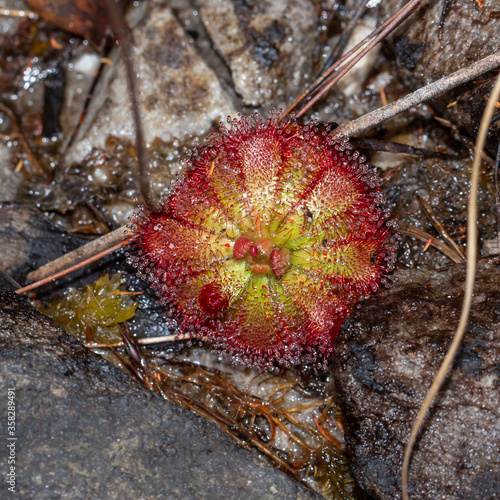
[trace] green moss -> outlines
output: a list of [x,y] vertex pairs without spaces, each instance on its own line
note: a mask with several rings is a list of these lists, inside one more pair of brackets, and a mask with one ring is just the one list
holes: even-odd
[[124,281],[119,273],[111,277],[105,275],[93,283],[78,289],[69,289],[64,296],[53,301],[46,306],[40,308],[41,312],[53,318],[56,323],[66,331],[82,341],[95,341],[105,343],[110,343],[122,340],[116,324],[131,319],[134,315],[138,304],[120,290],[120,286]]

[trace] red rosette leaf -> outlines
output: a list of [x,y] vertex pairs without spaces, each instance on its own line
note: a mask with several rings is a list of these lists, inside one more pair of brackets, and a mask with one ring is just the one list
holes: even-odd
[[160,215],[151,214],[145,209],[134,221],[134,251],[129,259],[149,279],[184,331],[192,331],[235,361],[257,366],[286,365],[303,361],[327,361],[332,353],[334,340],[356,302],[374,292],[385,282],[394,264],[398,240],[375,171],[346,143],[331,143],[327,128],[317,123],[301,124],[294,121],[280,123],[275,113],[266,122],[258,116],[230,120],[230,127],[211,137],[209,144],[193,151],[188,172],[181,178],[166,201]]

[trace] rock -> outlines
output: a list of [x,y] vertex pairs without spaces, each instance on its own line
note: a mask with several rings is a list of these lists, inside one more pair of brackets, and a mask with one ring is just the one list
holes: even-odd
[[65,233],[55,225],[36,208],[12,203],[0,203],[0,245],[2,256],[0,260],[0,271],[8,272],[15,279],[21,279],[26,273],[39,267],[82,244],[82,239],[76,236]]
[[[132,33],[134,44],[133,53],[135,69],[138,76],[141,109],[146,139],[149,144],[158,138],[166,142],[182,141],[187,137],[200,136],[207,133],[212,127],[229,114],[236,114],[229,98],[222,89],[216,76],[195,51],[190,40],[163,1],[151,2],[144,18]],[[98,112],[95,120],[84,137],[79,140],[68,156],[67,162],[79,162],[94,148],[103,148],[107,137],[111,135],[124,139],[134,140],[135,136],[130,110],[124,66],[121,61],[117,63],[117,73],[110,83],[108,95],[106,81],[111,75],[104,75],[100,95],[106,99],[102,102],[95,98],[88,116],[91,122],[96,107]]]
[[[1,414],[7,419],[7,389],[13,389],[15,405],[15,489],[20,498],[59,499],[116,498],[130,499],[143,498],[221,499],[252,498],[275,499],[278,493],[280,499],[313,499],[319,496],[273,468],[257,454],[240,448],[215,425],[170,404],[83,346],[30,306],[25,299],[5,290],[0,292],[0,379],[2,383]],[[7,460],[2,460],[2,476],[6,477]]]
[[[399,282],[391,289],[364,303],[359,314],[346,323],[336,346],[334,366],[346,425],[346,440],[354,474],[361,487],[377,499],[401,499],[400,474],[404,449],[415,417],[448,348],[459,318],[463,297],[464,275],[462,266],[456,266],[447,273],[405,271],[399,272]],[[452,371],[427,417],[412,456],[409,492],[412,499],[492,499],[500,492],[500,375],[498,361],[500,357],[500,268],[492,263],[479,266],[469,327],[461,346]]]
[[[387,184],[386,198],[392,205],[392,213],[396,215],[402,229],[413,226],[424,231],[430,235],[441,238],[440,234],[433,225],[425,211],[419,197],[427,202],[436,218],[461,248],[465,256],[466,236],[467,206],[470,188],[470,174],[471,162],[470,158],[449,160],[439,159],[427,159],[406,157],[391,176]],[[435,269],[447,266],[452,262],[443,253],[433,248],[423,251],[427,242],[404,236],[398,257],[398,266],[412,268],[431,267]],[[478,243],[483,256],[487,253],[487,249],[482,249],[483,241],[496,238],[496,208],[493,194],[494,190],[493,175],[482,175],[478,193],[478,232],[480,236]]]
[[288,98],[299,93],[311,75],[312,67],[312,55],[318,43],[319,37],[317,30],[318,17],[312,3],[306,0],[279,1],[201,0],[201,16],[207,31],[213,42],[231,70],[234,86],[246,105],[256,106],[286,103]]
[[[12,153],[10,148],[1,143],[0,144],[0,202],[6,202],[13,201],[16,197],[18,189],[22,182],[23,178],[22,172],[16,172],[14,167],[12,164]],[[1,113],[0,115],[0,121],[2,118]]]
[[[414,15],[384,43],[394,53],[397,63],[397,72],[411,89],[415,90],[444,76],[448,75],[498,51],[500,46],[500,33],[497,20],[498,2],[485,2],[481,9],[473,0],[457,0],[452,2],[445,19],[442,40],[438,38],[438,27],[444,2],[432,2]],[[461,86],[433,100],[432,104],[445,118],[450,120],[475,137],[487,99],[492,89],[496,72],[476,79],[477,80]],[[382,4],[381,20],[386,19],[406,2],[399,0],[391,0]],[[494,153],[500,137],[500,124],[498,120],[491,128],[490,147]]]

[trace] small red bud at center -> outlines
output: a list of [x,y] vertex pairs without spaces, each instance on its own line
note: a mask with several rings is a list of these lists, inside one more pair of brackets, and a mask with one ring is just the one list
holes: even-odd
[[284,275],[288,269],[290,265],[290,252],[285,248],[277,249],[275,248],[270,255],[270,261],[271,269],[276,279],[281,279]]
[[233,251],[233,255],[234,259],[239,260],[243,259],[248,253],[252,247],[253,243],[250,239],[244,236],[240,236],[236,241],[234,245]]
[[271,252],[273,248],[273,240],[266,238],[258,241],[251,249],[251,254],[253,258],[260,256],[268,256]]

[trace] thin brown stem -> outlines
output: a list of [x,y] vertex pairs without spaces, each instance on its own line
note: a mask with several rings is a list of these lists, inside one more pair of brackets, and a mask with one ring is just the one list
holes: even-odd
[[351,139],[351,142],[356,149],[362,149],[372,151],[379,151],[417,156],[420,156],[426,158],[439,158],[456,160],[462,158],[457,155],[433,151],[424,148],[420,148],[409,145],[376,138],[364,138],[362,139]]
[[22,288],[18,289],[15,293],[20,294],[27,292],[46,284],[61,277],[66,275],[108,255],[121,248],[122,248],[128,244],[129,240],[125,239],[119,243],[80,262],[72,266],[36,282]]
[[[448,120],[437,116],[433,116],[434,120],[438,121],[441,124],[449,128],[462,144],[466,145],[467,149],[474,148],[474,142],[464,135],[462,131],[454,124]],[[483,151],[481,155],[482,160],[490,167],[494,168],[495,161],[490,155]]]
[[338,449],[342,449],[343,448],[341,443],[332,435],[324,428],[322,424],[318,418],[314,413],[312,416],[315,423],[321,435],[334,444]]
[[126,226],[123,226],[96,239],[48,263],[27,275],[27,281],[39,281],[63,270],[71,267],[86,259],[90,258],[96,254],[105,251],[111,247],[124,242],[128,236],[128,230]]
[[[366,46],[358,52],[353,52],[353,56],[350,60],[327,79],[319,86],[320,90],[316,94],[305,106],[303,106],[297,114],[297,118],[301,116],[320,99],[363,58],[369,51],[398,27],[414,12],[424,5],[427,0],[411,0],[405,5],[378,29],[368,36]],[[371,36],[374,39],[370,40]]]
[[499,74],[483,114],[477,139],[471,177],[471,185],[468,206],[467,237],[467,262],[464,300],[460,320],[456,331],[453,337],[451,345],[429,390],[413,424],[409,439],[405,449],[402,471],[402,490],[403,500],[408,500],[408,480],[410,461],[412,450],[425,417],[436,395],[440,389],[457,352],[458,348],[465,333],[471,309],[477,262],[477,202],[481,157],[481,153],[485,144],[489,126],[495,109],[495,104],[500,95],[500,74]]
[[[157,344],[177,341],[184,340],[188,340],[193,338],[193,334],[181,334],[175,335],[169,335],[154,337],[140,338],[136,338],[138,345],[152,345]],[[86,347],[91,349],[96,348],[108,348],[123,347],[125,342],[104,343],[88,342],[84,344]]]
[[345,29],[342,33],[336,45],[332,51],[321,73],[323,75],[337,60],[345,48],[358,22],[365,12],[367,8],[366,5],[366,0],[361,0],[358,5],[353,18],[349,22]]
[[108,19],[116,39],[121,47],[126,72],[131,108],[135,130],[137,158],[138,160],[140,191],[146,205],[151,212],[156,213],[161,213],[161,205],[154,197],[152,193],[149,172],[144,132],[141,115],[139,107],[139,94],[136,75],[134,67],[131,47],[130,42],[130,30],[121,11],[116,6],[114,0],[105,0],[104,2],[107,12]]
[[313,104],[331,89],[331,87],[350,71],[355,64],[369,51],[402,23],[414,12],[425,4],[428,0],[411,0],[399,10],[395,14],[339,59],[318,78],[312,84],[309,89],[298,98],[285,112],[281,117],[282,119],[300,105],[306,98],[314,95],[308,103],[303,106],[297,114],[298,117],[302,116]]
[[30,19],[35,20],[39,19],[39,16],[35,12],[27,10],[16,9],[4,8],[0,8],[0,16],[5,17],[9,17],[26,18]]
[[450,247],[454,249],[457,254],[462,257],[462,263],[467,262],[463,253],[463,249],[455,242],[435,215],[430,205],[426,200],[421,197],[417,195],[417,198],[423,209],[426,214],[436,229],[446,241]]
[[448,91],[479,76],[500,66],[500,50],[474,63],[467,67],[431,83],[412,93],[398,100],[335,129],[331,134],[332,138],[337,139],[349,138],[366,131],[376,126],[382,122],[398,114]]
[[455,263],[459,264],[464,262],[463,256],[455,250],[428,233],[411,225],[407,227],[399,230],[401,234],[415,238],[436,248],[449,258]]

